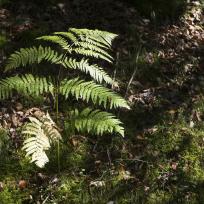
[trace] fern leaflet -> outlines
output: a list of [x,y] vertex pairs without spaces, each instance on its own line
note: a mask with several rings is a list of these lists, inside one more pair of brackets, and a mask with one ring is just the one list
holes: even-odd
[[55,63],[59,62],[62,58],[63,55],[62,54],[60,55],[49,47],[45,47],[39,46],[38,48],[34,47],[28,48],[22,48],[14,53],[9,57],[8,62],[6,66],[5,71],[8,71],[17,68],[21,66],[26,67],[24,66],[30,65],[35,63],[39,63],[38,64],[43,60],[49,61],[51,63]]
[[71,112],[71,122],[79,132],[84,133],[84,132],[93,133],[99,135],[101,135],[105,133],[114,133],[112,132],[118,133],[123,136],[124,136],[124,128],[120,126],[122,124],[119,120],[115,118],[115,116],[110,113],[98,110],[93,110],[89,108],[87,108],[80,112],[76,109],[75,110]]
[[54,90],[54,85],[44,77],[34,77],[34,76],[30,74],[27,74],[20,77],[21,76],[8,77],[10,78],[2,79],[0,82],[0,99],[6,99],[11,97],[14,90],[21,94],[25,95],[26,96],[39,96],[46,93],[51,93],[53,96]]
[[86,73],[90,73],[88,74],[95,80],[100,83],[102,83],[104,79],[104,81],[109,84],[113,84],[113,80],[112,79],[102,68],[95,64],[94,65],[90,65],[87,60],[83,58],[81,61],[76,61],[76,59],[66,57],[64,60],[59,62],[60,63],[66,68],[77,69],[78,69]]
[[88,103],[91,99],[94,104],[97,104],[102,105],[106,108],[109,105],[110,108],[124,107],[129,109],[129,107],[127,103],[124,99],[113,92],[109,89],[102,86],[94,83],[93,81],[87,82],[83,81],[85,80],[80,80],[77,78],[69,80],[65,79],[65,80],[61,82],[60,89],[60,93],[66,97],[67,99],[70,94],[74,96],[75,96],[76,99],[82,98],[80,99],[87,101]]
[[22,149],[26,151],[26,156],[30,156],[31,158],[31,163],[34,162],[38,167],[42,168],[49,160],[46,154],[46,151],[50,149],[52,143],[57,141],[61,139],[61,135],[55,127],[54,123],[51,119],[48,113],[40,119],[35,118],[33,117],[29,117],[30,122],[24,126],[24,130],[22,132],[23,135],[28,136],[28,137],[24,142]]

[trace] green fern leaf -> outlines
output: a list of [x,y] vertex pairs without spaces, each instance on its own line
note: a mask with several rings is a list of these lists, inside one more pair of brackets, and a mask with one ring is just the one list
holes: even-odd
[[105,108],[109,105],[110,108],[124,107],[129,109],[129,107],[126,101],[115,93],[104,87],[100,85],[96,84],[92,81],[88,82],[86,82],[77,78],[75,78],[75,79],[62,81],[60,87],[60,93],[66,97],[67,99],[70,94],[74,96],[77,100],[80,98],[88,102],[91,100],[95,104],[103,105]]
[[111,63],[113,59],[111,55],[108,54],[108,52],[95,45],[90,44],[86,42],[82,42],[76,41],[71,45],[68,43],[66,39],[60,36],[56,35],[51,35],[53,36],[43,36],[36,39],[47,41],[60,45],[61,48],[65,50],[69,53],[74,53],[79,54],[84,56],[93,57],[97,59],[102,59],[107,61]]
[[109,84],[113,84],[113,80],[112,79],[102,68],[95,64],[94,65],[90,65],[87,60],[83,58],[81,61],[76,61],[76,60],[72,58],[67,58],[67,56],[64,60],[59,62],[60,63],[66,68],[77,69],[78,69],[86,73],[90,73],[88,74],[95,80],[100,83],[102,83],[104,81]]
[[82,60],[78,62],[74,59],[65,57],[66,58],[64,58],[55,51],[53,50],[49,47],[45,47],[39,46],[39,48],[33,47],[31,48],[21,49],[10,56],[5,71],[8,71],[16,68],[22,66],[30,65],[35,63],[39,63],[44,60],[49,62],[51,63],[60,64],[64,66],[65,68],[78,69],[86,73],[88,73],[97,81],[101,83],[103,80],[107,83],[112,84],[113,82],[112,80],[105,71],[101,68],[95,65],[89,65],[87,60],[82,59]]
[[85,49],[80,47],[78,48],[72,48],[73,51],[77,54],[78,54],[89,57],[93,57],[97,59],[101,59],[106,61],[110,63],[112,63],[112,57],[110,56],[109,58],[102,54],[98,52],[87,49]]
[[74,125],[77,130],[78,131],[82,133],[86,132],[94,134],[101,135],[105,133],[118,133],[123,136],[124,136],[124,129],[125,128],[121,127],[122,122],[115,118],[115,116],[110,113],[98,110],[93,110],[89,108],[87,108],[80,112],[76,109],[76,110],[71,112],[71,121]]
[[82,43],[83,42],[91,44],[89,45],[94,45],[98,47],[98,48],[109,49],[110,49],[110,47],[103,44],[97,39],[92,39],[93,37],[91,39],[91,36],[85,35],[81,33],[78,34],[78,36],[75,35],[71,32],[55,32],[54,34],[62,36],[68,40],[70,41],[71,46],[75,46],[76,45],[80,42]]
[[70,45],[68,43],[63,37],[55,35],[51,35],[47,36],[43,36],[36,38],[39,40],[49,41],[55,43],[59,45],[64,49],[66,50],[70,50]]
[[14,53],[9,57],[8,62],[6,66],[5,71],[8,71],[17,68],[21,66],[26,67],[24,66],[30,65],[35,63],[39,63],[38,64],[43,60],[47,61],[51,63],[55,63],[59,62],[62,58],[63,55],[59,55],[56,51],[53,50],[49,47],[45,47],[39,46],[38,48],[34,47],[28,48],[22,48]]
[[98,45],[91,44],[88,42],[77,42],[76,41],[75,46],[81,47],[85,49],[99,53],[107,57],[112,61],[113,59],[113,57],[105,50],[97,46]]
[[112,44],[112,41],[118,36],[115,34],[104,31],[95,30],[83,29],[70,28],[69,31],[69,32],[73,32],[75,35],[80,36],[83,40],[88,42],[87,39],[91,39],[91,40],[99,43],[108,48],[110,48]]
[[56,32],[53,34],[58,35],[60,35],[70,40],[71,41],[71,45],[74,45],[72,44],[78,42],[79,39],[72,33],[70,32]]
[[53,84],[44,77],[34,77],[34,76],[30,74],[25,74],[27,75],[10,77],[9,78],[3,79],[0,82],[0,99],[6,99],[11,97],[13,92],[13,91],[17,91],[18,93],[23,95],[26,96],[38,96],[42,95],[46,93],[51,93],[53,96],[54,92],[54,88]]

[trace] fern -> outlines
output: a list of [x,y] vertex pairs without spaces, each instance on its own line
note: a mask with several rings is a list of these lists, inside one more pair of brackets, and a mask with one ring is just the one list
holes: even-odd
[[102,68],[97,65],[96,64],[92,65],[89,64],[87,59],[82,58],[82,60],[80,61],[76,61],[76,60],[72,58],[67,58],[67,57],[62,61],[59,62],[66,68],[77,69],[78,69],[86,73],[90,73],[88,74],[95,80],[100,83],[102,83],[104,81],[109,84],[113,84],[113,80],[112,79]]
[[[110,108],[114,108],[121,107],[129,108],[126,101],[123,98],[112,92],[108,89],[91,81],[90,82],[86,82],[77,78],[70,80],[65,79],[60,83],[59,92],[60,94],[64,95],[67,100],[69,95],[74,96],[77,100],[80,98],[88,103],[91,99],[94,104],[102,105],[106,108],[108,104],[110,104]],[[54,90],[58,87],[55,87],[51,80],[47,80],[47,78],[43,77],[34,76],[30,74],[28,74],[21,76],[16,76],[7,78],[0,81],[0,99],[7,99],[12,96],[13,91],[16,91],[21,94],[27,96],[31,96],[33,97],[48,93],[54,97]]]
[[86,41],[88,42],[88,38],[90,44],[94,44],[94,42],[100,43],[102,45],[108,48],[111,48],[112,42],[117,36],[117,35],[112,33],[103,31],[95,30],[81,29],[71,28],[68,30],[74,33],[79,36],[81,40]]
[[38,63],[38,64],[43,60],[45,60],[51,63],[55,63],[59,62],[62,58],[62,55],[60,55],[49,47],[45,47],[39,46],[38,48],[34,47],[28,48],[22,48],[14,53],[9,57],[8,62],[6,66],[5,71],[8,71],[16,68],[22,66],[24,67],[31,64]]
[[[71,28],[67,31],[69,32],[56,32],[53,34],[62,36],[65,38],[70,41],[70,43],[72,46],[81,44],[82,48],[83,46],[83,42],[88,44],[91,45],[99,47],[97,48],[110,49],[111,47],[111,46],[113,39],[117,37],[117,36],[118,35],[107,32],[97,30],[79,29]],[[88,46],[84,44],[85,46],[84,48]]]
[[71,47],[68,43],[63,37],[55,35],[50,36],[52,35],[48,36],[44,36],[36,38],[39,40],[49,41],[53,43],[57,44],[65,50],[68,50],[66,51],[71,52]]
[[113,58],[112,57],[108,52],[95,45],[91,44],[87,42],[82,42],[76,41],[72,44],[69,44],[66,39],[60,36],[56,35],[51,35],[53,36],[43,36],[36,39],[40,40],[49,41],[56,44],[60,45],[61,48],[65,50],[69,53],[71,54],[74,53],[79,54],[85,56],[93,57],[97,59],[102,59],[112,63]]
[[0,99],[7,99],[12,96],[13,91],[16,91],[21,94],[27,96],[34,96],[32,97],[43,95],[41,94],[49,93],[54,94],[54,85],[44,77],[34,77],[34,76],[30,74],[26,74],[26,75],[19,77],[21,76],[16,76],[7,78],[0,81]]
[[9,57],[7,65],[4,71],[8,71],[16,68],[22,66],[24,67],[28,65],[32,65],[33,64],[42,62],[43,60],[51,63],[60,64],[64,66],[66,68],[74,69],[78,69],[86,73],[89,73],[91,77],[92,77],[97,81],[101,83],[103,80],[107,83],[112,84],[113,82],[109,75],[101,68],[96,65],[89,65],[88,61],[83,59],[82,60],[77,62],[75,59],[65,57],[65,58],[49,47],[45,47],[39,46],[38,48],[34,47],[30,48],[23,48],[13,54]]
[[102,59],[108,62],[112,63],[112,58],[108,57],[105,57],[107,56],[101,54],[101,53],[94,51],[93,53],[93,50],[86,49],[82,48],[75,48],[71,50],[77,54],[79,54],[85,56],[92,57],[98,59]]
[[[114,83],[113,79],[96,63],[96,59],[112,62],[113,58],[110,54],[112,42],[117,35],[107,32],[97,30],[79,29],[72,28],[65,32],[56,32],[51,35],[37,38],[39,40],[53,43],[62,48],[57,51],[53,48],[41,45],[37,47],[23,48],[10,55],[4,71],[11,71],[17,68],[21,68],[44,62],[56,65],[56,75],[47,76],[33,75],[31,74],[17,75],[0,80],[0,99],[9,99],[15,92],[27,97],[36,97],[48,94],[53,97],[54,105],[56,109],[56,115],[58,119],[58,112],[59,100],[64,99],[60,95],[68,102],[67,98],[72,97],[78,100],[80,99],[88,103],[102,106],[106,109],[121,108],[125,108],[129,109],[127,102],[120,96],[107,87],[104,87],[102,83],[110,85]],[[30,117],[28,122],[22,132],[26,137],[23,147],[27,156],[31,157],[31,162],[35,162],[37,166],[42,167],[49,161],[46,151],[48,151],[53,143],[60,140],[61,136],[55,124],[48,114],[40,118]],[[68,121],[78,132],[88,133],[100,135],[107,133],[111,134],[114,133],[124,136],[124,130],[121,122],[110,113],[103,111],[87,108],[80,112],[76,108],[72,112]],[[72,74],[68,75],[63,73],[70,70],[77,70],[89,75],[93,80],[87,81],[80,79],[80,77],[72,78]],[[63,67],[63,72],[60,71]]]
[[29,117],[30,122],[25,125],[22,134],[26,136],[29,136],[24,142],[22,149],[26,151],[26,156],[30,156],[31,158],[31,162],[35,162],[36,165],[41,168],[46,164],[49,160],[46,154],[46,151],[50,149],[52,143],[53,143],[61,139],[61,135],[55,127],[55,125],[48,113],[40,119],[38,119],[34,117]]
[[122,107],[130,109],[126,101],[121,97],[109,90],[109,89],[94,83],[93,81],[87,82],[83,81],[85,80],[80,80],[77,78],[74,79],[70,80],[65,79],[61,84],[60,89],[60,93],[66,97],[67,99],[70,94],[73,95],[77,99],[81,98],[87,102],[91,101],[89,100],[91,99],[94,104],[98,104],[100,105],[102,104],[106,109],[107,107],[109,102],[111,110],[113,108]]
[[114,133],[112,132],[118,133],[123,136],[124,136],[124,128],[120,126],[122,124],[119,120],[115,118],[115,116],[107,112],[102,111],[98,110],[93,110],[89,108],[87,108],[80,112],[76,109],[70,113],[71,117],[71,123],[75,125],[74,126],[80,133],[84,133],[86,132],[94,134],[101,135],[105,133]]
[[59,35],[62,36],[68,40],[69,40],[70,44],[72,45],[80,40],[80,39],[76,37],[78,36],[76,36],[71,32],[54,32],[55,35]]

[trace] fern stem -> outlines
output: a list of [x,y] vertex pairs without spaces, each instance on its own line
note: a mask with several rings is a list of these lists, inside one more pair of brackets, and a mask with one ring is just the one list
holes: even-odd
[[128,83],[125,95],[125,98],[127,98],[127,95],[132,82],[138,70],[138,61],[141,51],[142,47],[140,44],[136,55],[135,62],[135,68],[131,77]]
[[[56,116],[56,122],[58,125],[59,121],[59,81],[57,81],[56,90],[55,96],[55,100]],[[58,173],[60,173],[60,144],[58,139],[57,142],[57,159],[58,169]]]
[[56,113],[56,122],[58,125],[59,113],[59,98],[58,95],[59,95],[58,91],[59,93],[58,86],[57,84],[55,99],[55,103]]
[[[55,99],[55,101],[56,105],[55,103],[56,109],[56,122],[58,125],[59,121],[59,101],[58,94],[59,96],[58,84],[57,86],[56,94]],[[58,169],[58,173],[60,173],[60,144],[58,139],[57,142],[57,157]]]
[[[115,82],[116,81],[116,77],[117,69],[119,65],[119,52],[117,52],[116,56],[116,60],[115,69],[113,75],[113,82]],[[113,83],[111,89],[112,87],[112,91],[114,88],[114,83]]]
[[57,155],[58,169],[58,173],[60,173],[60,142],[58,139],[57,144]]
[[[58,84],[56,90],[56,91],[55,95],[56,93],[55,97],[55,101],[56,115],[56,122],[58,125],[59,119],[58,121],[59,117],[59,106],[58,91]],[[58,173],[60,173],[60,147],[59,140],[57,140],[57,159],[58,169]]]

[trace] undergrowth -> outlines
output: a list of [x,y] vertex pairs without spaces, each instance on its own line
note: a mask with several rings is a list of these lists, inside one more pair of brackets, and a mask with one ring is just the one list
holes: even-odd
[[[203,191],[204,187],[203,139],[204,123],[204,99],[202,95],[202,76],[198,76],[200,80],[196,85],[191,82],[191,70],[185,71],[183,65],[174,67],[163,69],[167,64],[176,65],[170,61],[159,58],[157,48],[152,48],[141,40],[138,47],[135,42],[130,41],[131,50],[126,58],[119,58],[116,62],[116,77],[122,85],[121,91],[132,104],[132,110],[126,113],[122,111],[115,113],[123,120],[126,131],[124,139],[117,134],[111,135],[106,133],[102,136],[91,134],[86,138],[87,131],[79,134],[77,128],[74,130],[69,126],[73,115],[77,125],[77,117],[83,112],[70,108],[70,104],[65,101],[63,96],[58,97],[60,104],[58,117],[50,111],[55,103],[52,86],[44,90],[46,95],[40,96],[41,92],[33,92],[29,84],[23,88],[19,86],[23,96],[29,92],[32,96],[17,98],[27,109],[34,106],[43,107],[42,113],[46,116],[46,111],[49,110],[50,116],[58,125],[57,129],[64,138],[60,143],[60,153],[57,158],[56,146],[51,146],[50,151],[46,153],[50,161],[46,164],[44,169],[37,168],[28,158],[24,158],[24,151],[14,145],[4,128],[0,131],[0,203],[63,203],[84,204],[92,203],[105,204],[109,203],[136,204],[163,204],[167,203],[196,204],[204,203]],[[39,67],[39,73],[45,77],[43,70],[45,61]],[[63,130],[59,128],[65,115],[67,119],[63,126]],[[26,81],[22,76],[28,69],[23,69],[21,77],[15,79]],[[192,68],[198,65],[190,59],[184,63],[192,63]],[[11,83],[12,94],[16,94],[14,85]],[[55,67],[51,65],[50,73],[55,73]],[[93,76],[83,75],[85,81]],[[74,99],[71,104],[77,105],[78,101]],[[42,121],[37,117],[39,124],[43,128]],[[36,76],[35,66],[31,66],[33,72]],[[69,77],[77,76],[71,71]],[[173,18],[173,13],[168,13],[168,17]],[[128,81],[131,82],[129,88],[126,87]],[[19,184],[26,182],[25,188]],[[57,165],[58,161],[60,165],[60,174]],[[158,10],[158,17],[163,14]],[[100,107],[105,110],[103,102]],[[130,79],[135,72],[134,80]],[[61,44],[65,49],[67,44]],[[94,133],[98,129],[93,127]],[[91,109],[97,106],[92,104]],[[82,103],[84,109],[86,103]],[[58,47],[57,52],[62,50]],[[180,79],[178,74],[183,75]],[[35,49],[32,54],[36,54]],[[37,59],[33,55],[33,60]],[[194,85],[199,86],[194,89]],[[21,146],[23,141],[19,141]],[[90,109],[85,110],[89,113]],[[27,117],[26,121],[30,123]]]

